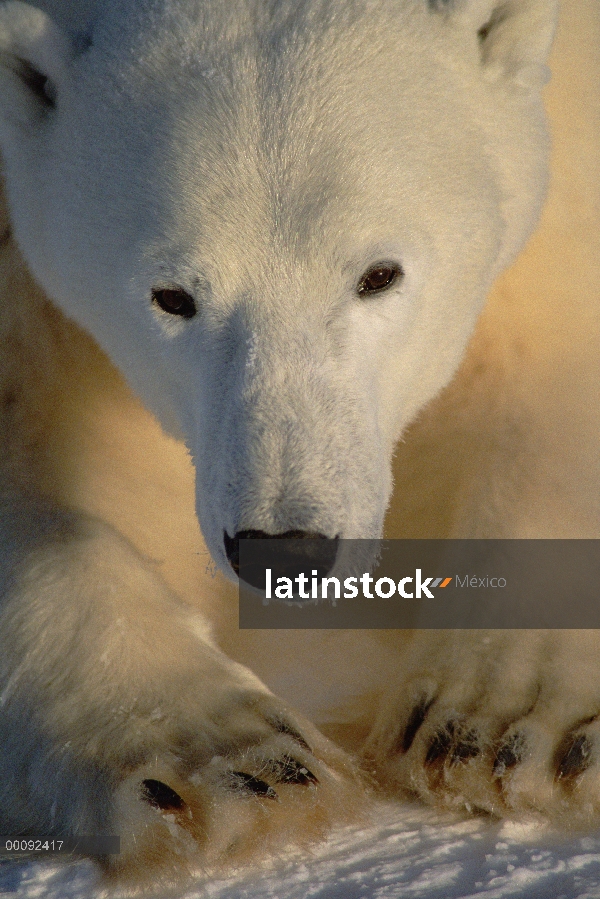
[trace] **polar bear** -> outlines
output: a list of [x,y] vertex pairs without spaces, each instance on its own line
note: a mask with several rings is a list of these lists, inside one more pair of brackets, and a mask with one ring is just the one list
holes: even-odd
[[[0,830],[15,834],[120,834],[121,854],[102,859],[107,871],[138,883],[255,860],[290,843],[304,845],[368,809],[371,784],[455,807],[591,821],[600,809],[595,738],[600,700],[599,641],[595,634],[239,632],[231,577],[237,539],[247,532],[320,534],[325,539],[380,536],[390,499],[401,536],[598,536],[595,426],[548,434],[539,388],[571,335],[591,360],[595,322],[589,284],[573,301],[573,321],[557,299],[558,323],[529,314],[501,280],[507,304],[492,301],[472,336],[491,286],[522,249],[538,220],[546,192],[549,144],[541,97],[557,15],[555,0],[301,0],[83,2],[0,2],[0,134],[8,207],[2,241],[2,541]],[[592,405],[573,368],[564,365],[552,397],[569,420],[563,392],[577,382],[578,412]],[[559,464],[568,454],[588,452],[589,490],[578,472],[563,476]],[[541,487],[524,434],[544,442]],[[525,373],[510,354],[515,333],[534,360]],[[436,454],[448,409],[455,427],[450,452]],[[422,483],[436,470],[444,502],[433,501]],[[537,388],[533,412],[516,392],[515,384]],[[587,23],[599,24],[591,0],[584,5]],[[578,497],[566,516],[563,497]]]

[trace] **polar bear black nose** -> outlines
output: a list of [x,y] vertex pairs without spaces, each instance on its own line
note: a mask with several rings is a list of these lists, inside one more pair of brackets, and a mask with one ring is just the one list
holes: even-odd
[[[338,537],[330,538],[318,533],[293,530],[278,534],[271,534],[258,530],[244,530],[236,533],[232,539],[224,530],[224,544],[227,557],[235,573],[240,575],[240,562],[239,541],[243,539],[269,540],[269,544],[262,544],[256,558],[249,565],[244,564],[242,574],[243,580],[263,590],[265,582],[265,569],[272,567],[273,571],[292,578],[301,572],[305,573],[309,578],[316,569],[318,578],[326,577],[333,567],[336,558],[338,546]],[[280,545],[279,540],[287,541]]]

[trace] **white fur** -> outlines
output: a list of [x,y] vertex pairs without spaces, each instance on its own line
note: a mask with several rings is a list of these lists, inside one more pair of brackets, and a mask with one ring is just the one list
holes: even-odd
[[[390,735],[411,711],[404,699],[424,677],[438,696],[461,675],[454,704],[468,709],[478,685],[477,663],[461,671],[460,644],[423,635],[405,653],[398,635],[299,634],[243,635],[232,624],[232,594],[200,541],[194,507],[209,554],[227,575],[223,531],[300,529],[345,537],[380,536],[392,491],[392,456],[399,437],[456,373],[492,283],[517,255],[538,220],[547,182],[548,141],[541,98],[556,12],[554,0],[423,2],[416,0],[186,2],[76,3],[67,16],[63,3],[40,0],[36,9],[15,1],[0,3],[0,138],[14,235],[32,273],[61,314],[27,280],[11,242],[3,252],[5,354],[0,378],[8,439],[5,467],[12,491],[4,503],[6,596],[1,626],[4,707],[29,772],[28,793],[10,747],[3,757],[3,812],[12,828],[119,828],[128,834],[123,859],[139,877],[151,858],[168,873],[183,853],[191,871],[198,846],[205,865],[256,854],[254,831],[271,840],[305,839],[364,805],[350,761],[271,694],[256,675],[317,720],[338,742],[356,749],[374,722],[374,701],[401,665],[401,683],[385,704],[365,749],[391,784],[435,795],[423,773],[423,753],[390,760]],[[452,496],[444,534],[531,535],[511,470],[517,445],[477,420],[502,402],[492,380],[473,391],[481,365],[504,371],[485,335],[502,345],[506,318],[493,321],[493,305],[453,386],[424,413],[394,475],[412,522],[436,537],[436,514],[420,476],[428,423],[448,406],[460,432],[442,489]],[[274,765],[291,755],[319,777],[320,787],[283,783],[277,808],[231,788],[232,771],[273,778]],[[381,259],[401,263],[405,278],[388,292],[364,300],[355,293],[361,273]],[[140,781],[162,779],[184,798],[186,814],[175,823],[140,800]],[[169,316],[151,304],[151,289],[176,283],[194,295],[199,313],[189,320]],[[485,768],[438,793],[462,804],[487,793],[491,774]],[[19,59],[44,75],[56,109],[28,91]],[[102,353],[106,353],[169,434],[183,439],[191,457],[140,408]],[[538,671],[533,654],[511,696],[520,708]],[[596,512],[579,506],[573,537],[597,530]],[[498,656],[514,657],[512,638],[497,637]],[[478,637],[467,636],[464,657],[478,659]],[[301,728],[312,754],[288,733]],[[544,523],[562,521],[555,504]],[[538,511],[552,491],[536,493]]]
[[[98,17],[91,47],[70,62],[56,61],[57,115],[4,148],[16,236],[38,280],[65,311],[93,334],[166,428],[185,437],[198,471],[197,513],[211,553],[225,567],[222,535],[250,528],[273,532],[300,529],[344,537],[379,536],[391,489],[390,458],[401,430],[454,373],[494,275],[512,258],[537,219],[544,188],[547,145],[538,91],[528,91],[509,76],[486,80],[473,23],[432,14],[425,4],[383,2],[336,12],[327,4],[222,4],[208,14],[196,5],[135,4],[128,13],[113,5]],[[381,299],[360,303],[353,290],[364,269],[382,259],[398,260],[406,271],[402,285]],[[148,300],[152,286],[160,282],[179,284],[195,295],[202,313],[188,323],[157,313]],[[387,22],[368,42],[363,39],[364,17]],[[250,334],[259,334],[252,371],[245,364]],[[102,221],[89,217],[89,202],[102,197]]]

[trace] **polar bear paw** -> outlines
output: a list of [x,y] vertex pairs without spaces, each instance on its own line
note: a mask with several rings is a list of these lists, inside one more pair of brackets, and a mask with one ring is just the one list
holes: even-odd
[[588,827],[600,821],[600,636],[595,631],[508,631],[420,632],[408,652],[400,681],[390,692],[364,751],[365,761],[384,789],[420,797],[429,803],[455,810],[480,811],[499,817],[545,819],[561,825]]
[[[32,502],[7,511],[0,535],[20,559],[0,616],[0,689],[3,697],[0,721],[0,831],[10,833],[80,837],[119,835],[121,852],[100,858],[107,874],[126,884],[129,892],[259,861],[287,845],[304,846],[322,837],[334,823],[353,820],[365,805],[358,775],[350,759],[307,722],[295,715],[248,669],[228,658],[211,640],[206,619],[180,602],[150,563],[117,532],[96,519]],[[29,525],[33,529],[28,553],[23,551]]]
[[209,753],[204,746],[199,754],[193,740],[170,752],[163,752],[130,773],[117,788],[114,801],[116,829],[120,834],[121,854],[107,858],[107,875],[142,886],[149,880],[177,881],[186,876],[208,875],[242,864],[257,864],[286,846],[305,847],[323,837],[332,825],[356,820],[364,809],[364,798],[357,774],[348,758],[306,722],[300,724],[270,696],[252,694],[238,699],[234,712],[229,704],[225,720],[218,722],[221,738],[213,739]]

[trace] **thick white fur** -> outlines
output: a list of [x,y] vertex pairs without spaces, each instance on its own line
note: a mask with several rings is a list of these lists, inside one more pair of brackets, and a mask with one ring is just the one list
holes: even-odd
[[[261,854],[264,841],[305,841],[365,806],[351,761],[287,707],[292,704],[347,749],[365,754],[382,783],[454,805],[478,805],[502,814],[529,809],[591,820],[600,810],[593,788],[597,756],[567,794],[553,776],[551,762],[569,734],[600,710],[600,641],[593,635],[409,635],[367,633],[242,633],[236,629],[235,590],[224,578],[223,531],[303,529],[350,537],[379,535],[395,479],[387,525],[388,536],[598,536],[597,271],[597,181],[591,172],[598,142],[596,11],[592,1],[564,4],[550,97],[555,133],[552,189],[542,226],[517,264],[498,281],[473,338],[472,331],[492,282],[516,255],[536,223],[546,186],[547,142],[540,98],[554,22],[554,3],[463,0],[434,9],[414,0],[337,4],[324,2],[207,4],[142,2],[61,4],[36,3],[56,24],[20,3],[0,3],[0,129],[13,236],[1,249],[3,478],[10,486],[2,506],[3,615],[0,624],[2,683],[1,829],[121,830],[125,838],[122,861],[138,879],[151,861],[167,874]],[[485,746],[477,758],[427,772],[427,744],[451,717],[464,728],[470,714]],[[282,784],[279,804],[231,788],[231,771],[272,778],[273,764],[291,756],[318,776],[319,785]],[[406,275],[400,287],[365,304],[352,291],[364,268],[383,258],[401,261]],[[201,313],[189,322],[165,318],[148,301],[152,285],[175,282],[197,295]],[[139,785],[146,777],[166,782],[185,800],[185,815],[164,814],[140,800]],[[514,727],[527,736],[528,755],[498,783],[489,760]],[[17,57],[42,70],[58,100],[54,111],[31,96],[14,72]],[[396,752],[403,728],[424,695],[438,699],[408,753]],[[105,352],[168,432],[134,399]],[[41,294],[24,269],[16,243],[51,302]],[[490,20],[492,26],[482,47],[476,32]],[[290,733],[301,730],[310,751]]]

